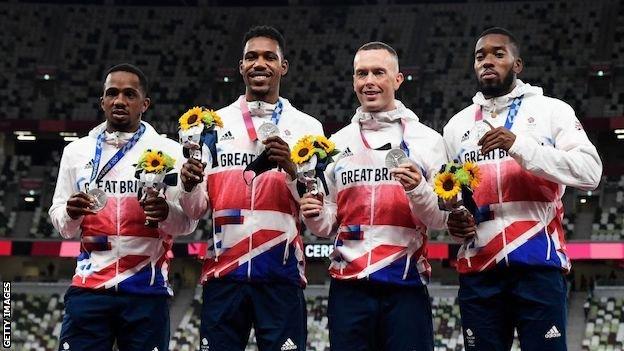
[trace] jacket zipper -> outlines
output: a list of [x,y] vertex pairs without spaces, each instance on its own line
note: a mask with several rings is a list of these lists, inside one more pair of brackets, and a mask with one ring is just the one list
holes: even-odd
[[[375,187],[373,184],[372,189],[371,200],[369,220],[369,224],[372,228],[374,216],[375,192]],[[369,238],[367,237],[365,238],[364,239],[368,254],[367,265],[366,267],[368,271],[369,266],[370,267],[372,255],[372,251],[369,244]],[[370,277],[368,273],[367,272],[366,279],[370,279]],[[361,234],[364,235],[364,233]]]
[[249,256],[248,262],[247,277],[250,282],[251,279],[251,273],[252,257],[251,253],[252,249],[252,242],[254,230],[256,228],[253,228],[254,220],[253,222],[254,214],[253,216],[255,205],[255,187],[256,183],[254,178],[252,181],[252,189],[251,200],[250,213],[251,211],[249,218],[251,218],[252,228],[250,228],[249,242],[248,251],[248,258]]
[[[119,253],[119,249],[121,245],[120,228],[120,217],[121,219],[120,210],[120,200],[118,196],[116,196],[117,199],[116,204],[117,224],[116,222],[117,230],[117,242],[115,246],[116,248],[115,253],[116,251],[116,272],[115,276],[116,278],[119,274],[119,259],[120,261]],[[115,290],[117,293],[118,289],[118,285],[116,282],[115,286]]]
[[507,266],[509,266],[509,262],[508,258],[506,236],[505,223],[504,219],[505,219],[503,211],[503,206],[502,181],[501,177],[500,164],[500,159],[496,163],[496,170],[498,197],[500,208],[499,212],[502,223],[502,231],[503,247],[505,262]]

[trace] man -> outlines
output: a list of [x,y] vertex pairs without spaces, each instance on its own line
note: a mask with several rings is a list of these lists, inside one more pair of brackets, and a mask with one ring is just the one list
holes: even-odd
[[[120,351],[139,351],[167,350],[169,341],[169,323],[168,300],[173,294],[168,282],[169,259],[167,254],[172,244],[172,237],[189,233],[194,230],[196,223],[185,215],[178,204],[176,187],[166,188],[165,197],[152,196],[141,202],[137,199],[138,182],[135,178],[135,165],[145,149],[160,150],[177,159],[176,169],[180,170],[182,158],[179,144],[160,135],[141,118],[150,105],[147,80],[141,69],[129,64],[119,64],[109,69],[105,74],[104,92],[99,102],[107,120],[93,129],[89,135],[67,145],[63,152],[53,202],[49,212],[53,224],[65,239],[81,237],[81,248],[74,277],[65,297],[65,313],[61,330],[59,350],[69,351],[88,350],[111,350],[115,342]],[[146,226],[146,220],[157,222],[157,227]],[[97,196],[89,195],[95,190],[101,193]],[[107,199],[104,204],[101,197],[102,191]]]
[[[305,134],[323,135],[322,125],[317,120],[299,111],[279,95],[281,77],[288,72],[288,62],[284,57],[284,38],[276,29],[267,26],[253,27],[245,34],[243,56],[239,64],[239,71],[245,83],[245,94],[232,104],[216,112],[222,117],[224,126],[218,133],[216,166],[212,168],[190,158],[183,167],[181,178],[184,189],[180,202],[185,212],[193,218],[201,218],[208,210],[212,209],[213,234],[203,266],[201,280],[204,286],[200,333],[202,350],[244,350],[253,325],[259,350],[304,350],[306,346],[306,314],[303,290],[305,284],[303,247],[300,231],[296,184],[296,167],[290,159],[290,148]],[[280,134],[263,140],[262,129],[277,125]],[[244,172],[250,168],[256,172]]]
[[[444,228],[448,216],[438,209],[437,198],[427,180],[431,181],[441,165],[446,164],[446,155],[442,138],[438,133],[420,123],[416,115],[394,97],[404,79],[399,71],[398,56],[394,49],[385,43],[373,42],[361,46],[354,58],[353,88],[361,105],[356,111],[350,124],[331,137],[341,153],[325,172],[329,193],[324,197],[305,194],[300,203],[305,225],[317,236],[327,237],[337,232],[329,270],[331,277],[328,311],[331,350],[419,350],[433,350],[433,338],[431,307],[426,285],[431,274],[426,252],[427,226]],[[402,151],[409,159],[389,169],[385,162],[390,149],[394,152]]]
[[473,98],[473,104],[455,115],[444,128],[444,137],[450,158],[463,162],[470,161],[479,164],[482,179],[474,194],[474,199],[478,207],[476,235],[472,236],[454,232],[463,228],[461,223],[449,221],[449,231],[464,241],[458,256],[457,268],[460,274],[459,300],[466,350],[510,350],[516,327],[522,350],[566,351],[566,284],[563,274],[570,269],[561,222],[563,214],[561,198],[567,185],[587,190],[596,188],[600,180],[602,166],[600,158],[570,106],[559,100],[544,96],[541,89],[517,79],[523,68],[518,42],[508,30],[495,27],[485,31],[478,38],[474,54],[474,64],[479,90]]

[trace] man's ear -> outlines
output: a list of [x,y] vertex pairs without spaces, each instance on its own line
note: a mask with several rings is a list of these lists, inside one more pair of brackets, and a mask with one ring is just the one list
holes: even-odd
[[513,72],[517,75],[521,73],[523,69],[523,60],[520,58],[516,58],[513,65]]
[[400,71],[395,78],[394,85],[395,85],[394,88],[395,91],[399,89],[404,80],[404,76]]
[[285,76],[287,73],[289,68],[289,64],[288,60],[284,59],[283,59],[281,64],[282,70],[282,74],[280,75]]
[[143,113],[145,113],[151,104],[151,99],[148,97],[146,97],[143,102],[142,114]]

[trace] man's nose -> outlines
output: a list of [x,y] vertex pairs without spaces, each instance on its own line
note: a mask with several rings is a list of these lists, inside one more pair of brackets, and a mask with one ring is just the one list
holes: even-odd
[[494,61],[491,55],[486,55],[481,63],[481,65],[485,68],[490,68],[494,66]]
[[257,69],[262,70],[267,68],[267,63],[265,59],[261,57],[258,57],[255,61],[253,67],[255,69]]
[[114,106],[124,106],[128,103],[127,102],[124,95],[120,93],[121,94],[116,95],[114,100],[113,102]]

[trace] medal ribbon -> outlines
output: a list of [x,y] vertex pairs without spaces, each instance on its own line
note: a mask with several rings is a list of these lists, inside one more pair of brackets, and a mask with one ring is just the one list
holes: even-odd
[[[254,126],[249,108],[244,96],[239,97],[239,102],[242,113],[243,118],[248,135],[251,141],[255,141],[258,139],[256,131]],[[279,98],[271,117],[271,121],[277,126],[281,118],[281,114],[283,110],[283,103]]]
[[[511,130],[515,121],[516,116],[522,103],[523,95],[522,96],[516,97],[513,101],[509,108],[508,114],[505,123],[505,129]],[[483,118],[482,106],[478,106],[475,112],[475,121],[481,121]]]
[[127,143],[103,166],[102,170],[98,173],[99,166],[102,154],[102,145],[105,139],[105,130],[100,134],[97,139],[95,153],[93,160],[93,165],[90,183],[94,181],[99,182],[124,156],[138,141],[140,137],[144,134],[146,128],[141,122],[139,129]]
[[[410,152],[409,151],[408,146],[403,137],[403,136],[405,132],[405,122],[401,118],[402,138],[400,144],[401,151],[402,149],[408,157],[410,156]],[[360,128],[360,133],[363,143],[367,149],[372,149],[366,139],[366,138],[361,129]]]

